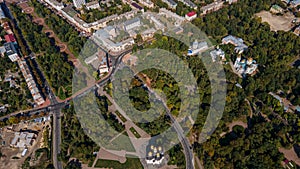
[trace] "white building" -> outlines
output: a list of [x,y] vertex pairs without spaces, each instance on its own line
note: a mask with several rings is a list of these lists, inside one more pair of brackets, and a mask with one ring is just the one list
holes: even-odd
[[300,5],[300,0],[293,0],[289,2],[291,3],[290,4],[294,7],[296,7]]
[[15,136],[11,142],[10,146],[12,147],[21,148],[25,148],[31,146],[32,146],[33,143],[36,136],[36,134],[27,132],[15,132]]
[[73,0],[73,3],[76,8],[81,8],[83,4],[84,6],[86,4],[85,0]]
[[139,18],[135,17],[137,18],[134,18],[130,20],[124,22],[124,30],[126,30],[127,31],[135,28],[141,26],[141,22]]
[[225,52],[222,50],[218,48],[210,52],[211,58],[212,56],[212,61],[215,62],[219,57],[221,60],[225,60]]
[[45,0],[45,2],[52,6],[54,8],[59,11],[64,8],[64,7],[63,3],[59,2],[55,0]]
[[186,20],[191,21],[197,17],[197,13],[193,11],[188,13],[185,15]]
[[39,91],[29,69],[28,68],[26,61],[24,61],[18,60],[18,64],[24,77],[28,87],[36,104],[39,105],[43,104],[45,101],[41,95]]
[[11,42],[7,43],[5,43],[4,46],[7,56],[9,57],[12,62],[14,62],[18,60],[19,58],[18,53],[17,55],[17,50],[15,48],[13,43]]
[[257,69],[258,68],[258,64],[256,64],[256,61],[251,58],[246,59],[242,59],[239,55],[236,60],[234,64],[234,68],[235,68],[238,74],[243,75],[250,74],[250,75],[254,73]]
[[91,1],[93,2],[86,3],[86,7],[88,10],[92,9],[96,9],[100,8],[100,5],[98,1],[97,0],[95,1]]
[[159,10],[159,14],[165,16],[167,18],[169,18],[176,19],[176,23],[175,24],[179,25],[177,26],[181,25],[182,22],[185,21],[185,18],[181,16],[180,16],[173,12],[164,8],[160,8]]
[[216,1],[212,3],[202,7],[199,9],[202,11],[202,15],[204,15],[208,13],[216,11],[222,8],[224,4],[224,1],[223,0],[220,0]]
[[141,0],[138,2],[145,6],[149,8],[153,8],[154,7],[154,3],[152,1],[148,0]]
[[200,53],[201,52],[202,52],[207,49],[208,49],[208,45],[206,41],[200,42],[199,43],[196,39],[189,48],[188,51],[187,55],[190,56],[196,55]]
[[229,35],[225,37],[222,40],[222,44],[231,44],[235,46],[235,50],[237,53],[241,53],[249,48],[248,47],[248,46],[244,44],[244,43],[243,39],[235,37],[236,36]]
[[146,162],[148,164],[157,165],[161,164],[164,159],[164,153],[162,147],[158,146],[159,147],[156,147],[152,145],[151,145],[149,150],[147,151]]
[[175,1],[171,0],[161,0],[164,2],[171,8],[174,9],[176,9],[177,5],[177,3]]
[[1,6],[0,7],[0,19],[2,19],[6,18]]
[[94,33],[92,38],[93,38],[96,44],[103,47],[109,51],[114,52],[119,52],[126,49],[126,48],[131,46],[134,44],[134,40],[133,38],[129,38],[120,42],[115,42],[111,39],[114,37],[115,33],[115,28],[111,26],[109,26],[105,28],[99,30]]
[[197,9],[197,5],[195,5],[192,1],[188,0],[178,0],[180,1],[187,6],[189,6],[191,8],[196,10]]

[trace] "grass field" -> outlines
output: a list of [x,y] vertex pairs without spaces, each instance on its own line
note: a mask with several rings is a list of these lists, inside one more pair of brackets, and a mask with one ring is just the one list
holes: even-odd
[[137,158],[126,158],[126,162],[124,163],[123,164],[117,161],[108,160],[98,159],[95,165],[95,168],[105,168],[122,169],[143,169],[143,167],[139,159]]
[[130,152],[135,152],[135,149],[132,144],[126,132],[124,132],[124,133],[111,142],[113,146],[114,147],[110,147],[113,149],[118,150],[124,150]]

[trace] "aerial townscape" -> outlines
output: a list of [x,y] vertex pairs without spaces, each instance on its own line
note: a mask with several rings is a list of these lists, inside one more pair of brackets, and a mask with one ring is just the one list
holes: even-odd
[[[300,169],[300,0],[0,0],[0,169],[95,169],[99,168],[126,169],[175,169],[179,168],[194,169]],[[191,73],[194,80],[190,80],[187,73]]]

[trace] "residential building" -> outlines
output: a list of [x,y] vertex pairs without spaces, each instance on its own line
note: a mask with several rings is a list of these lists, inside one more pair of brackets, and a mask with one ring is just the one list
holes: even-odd
[[222,40],[222,44],[231,44],[235,46],[235,52],[240,53],[241,53],[249,48],[248,47],[248,46],[244,44],[244,43],[243,39],[235,37],[236,36],[229,35],[225,37]]
[[26,148],[32,146],[35,139],[36,139],[36,135],[35,133],[25,132],[14,132],[15,136],[11,142],[10,146],[12,147],[19,148]]
[[42,105],[45,101],[43,97],[41,95],[38,88],[37,87],[32,75],[27,65],[26,61],[22,60],[18,60],[18,64],[22,73],[24,77],[31,94],[33,98],[33,99],[37,105]]
[[185,21],[185,18],[181,16],[180,16],[173,12],[164,8],[160,8],[159,10],[159,14],[165,16],[167,18],[172,18],[176,19],[177,25],[181,25],[182,22]]
[[165,25],[159,21],[156,17],[152,15],[151,17],[150,15],[150,22],[154,23],[156,29],[161,30],[163,30],[165,27]]
[[274,6],[273,4],[270,10],[270,12],[277,14],[278,13],[282,13],[284,11],[283,8],[282,8],[278,5],[275,4]]
[[143,10],[143,7],[142,7],[136,3],[134,2],[130,4],[135,8],[139,10]]
[[280,0],[283,2],[287,4],[291,3],[290,2],[290,0]]
[[80,18],[78,17],[78,13],[71,7],[73,6],[69,6],[64,8],[60,11],[63,16],[76,27],[83,31],[90,33],[92,33],[93,30],[97,30],[101,28],[106,27],[108,22],[110,22],[124,17],[127,19],[131,18],[135,15],[137,14],[138,10],[132,10],[123,14],[120,15],[114,14],[99,20],[91,23],[87,23]]
[[3,27],[7,34],[12,34],[13,33],[8,22],[4,22],[4,24],[3,22],[1,26]]
[[256,64],[256,61],[251,58],[246,59],[242,59],[239,55],[236,60],[234,64],[234,68],[235,68],[237,73],[241,75],[252,74],[254,74],[258,67],[258,64]]
[[183,33],[183,28],[180,26],[176,27],[173,29],[173,31],[175,34],[179,34]]
[[226,0],[226,2],[228,2],[230,4],[237,2],[237,0]]
[[16,42],[16,40],[13,34],[8,34],[4,36],[7,43],[8,41],[8,43],[11,42]]
[[89,57],[85,59],[85,63],[87,64],[91,64],[95,70],[97,70],[99,72],[100,76],[104,75],[104,74],[109,72],[109,66],[110,68],[109,61],[109,60],[107,56],[106,57],[106,53],[101,50],[102,51],[100,51]]
[[1,5],[0,8],[0,19],[2,19],[6,18],[6,17],[3,11]]
[[216,1],[212,3],[202,7],[199,9],[202,11],[202,15],[204,15],[208,13],[216,11],[222,8],[224,4],[224,1],[223,0],[220,0]]
[[187,55],[190,56],[196,55],[200,53],[201,52],[202,52],[207,49],[208,49],[208,45],[206,41],[200,42],[199,43],[196,39],[189,48],[188,51]]
[[148,0],[141,0],[138,2],[145,6],[149,8],[154,8],[154,3],[152,1]]
[[134,18],[130,20],[125,21],[124,24],[124,30],[126,30],[127,31],[135,28],[141,26],[141,22],[139,18],[137,17],[135,18]]
[[300,36],[300,26],[298,26],[294,31],[295,34],[299,36]]
[[92,37],[95,43],[100,46],[104,47],[106,49],[111,52],[119,52],[134,44],[134,39],[130,38],[124,40],[120,42],[115,42],[111,39],[114,37],[115,32],[115,28],[111,26],[108,26],[104,28],[96,31],[93,35]]
[[171,8],[174,9],[176,9],[177,5],[177,3],[175,1],[171,0],[161,0],[164,2]]
[[144,41],[148,39],[153,38],[154,35],[156,31],[154,28],[150,28],[146,30],[142,32],[141,31],[141,35]]
[[88,10],[92,9],[96,9],[100,8],[100,4],[99,4],[98,0],[94,1],[91,2],[87,3],[86,2],[86,7]]
[[216,48],[216,49],[210,52],[211,57],[213,62],[217,61],[220,57],[221,61],[224,61],[225,59],[225,53],[222,49],[218,48]]
[[195,10],[197,9],[197,5],[195,5],[192,1],[188,0],[178,0],[184,3],[182,4],[186,4],[185,5],[190,7],[191,8]]
[[17,51],[13,43],[11,42],[7,43],[4,44],[4,45],[7,56],[9,57],[12,62],[14,62],[18,60],[19,58]]
[[300,5],[300,0],[292,0],[294,1],[290,1],[290,4],[294,7],[296,7]]
[[54,8],[59,11],[64,8],[64,4],[61,2],[59,2],[55,0],[44,0],[44,1]]
[[3,46],[0,47],[0,52],[1,56],[5,56],[4,55],[6,51],[5,47]]
[[73,3],[76,8],[81,8],[83,4],[84,6],[86,4],[85,0],[73,0]]
[[197,13],[194,11],[192,11],[188,13],[185,15],[186,20],[191,21],[197,17]]

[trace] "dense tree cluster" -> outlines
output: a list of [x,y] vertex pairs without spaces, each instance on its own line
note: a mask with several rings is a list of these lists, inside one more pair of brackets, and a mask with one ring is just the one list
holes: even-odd
[[49,9],[45,7],[36,0],[31,1],[31,2],[34,7],[37,14],[44,18],[46,23],[55,33],[62,41],[67,43],[70,50],[75,56],[78,56],[83,46],[86,41],[86,37],[79,36],[79,34],[72,25],[71,25],[54,13]]
[[22,33],[29,45],[30,49],[38,55],[37,60],[42,69],[45,74],[48,81],[53,88],[56,94],[62,99],[64,99],[72,94],[71,91],[72,76],[73,72],[73,67],[74,67],[72,63],[68,61],[68,57],[65,53],[61,53],[59,47],[55,45],[55,41],[53,38],[49,38],[43,31],[43,27],[32,23],[32,17],[21,12],[21,10],[17,6],[12,7],[12,11],[16,19],[18,20],[19,26],[22,31]]
[[[270,96],[269,92],[283,91],[281,97],[290,99],[293,105],[299,105],[299,98],[300,70],[292,66],[294,61],[298,59],[300,51],[300,38],[290,32],[276,31],[278,32],[271,32],[269,24],[261,22],[261,19],[254,17],[254,14],[262,10],[268,10],[271,5],[279,2],[274,0],[258,1],[243,0],[228,7],[194,20],[194,24],[203,30],[207,35],[216,39],[217,43],[220,43],[222,38],[228,34],[234,35],[244,39],[249,48],[243,55],[245,58],[252,57],[259,63],[259,70],[256,75],[241,79],[233,73],[229,65],[224,65],[224,70],[226,74],[227,86],[226,106],[223,115],[222,119],[217,130],[206,143],[200,145],[195,141],[194,148],[198,155],[205,163],[205,168],[280,168],[283,155],[277,150],[280,147],[290,148],[299,142],[299,114],[295,114],[284,111],[282,106],[279,101]],[[197,79],[198,85],[202,101],[199,114],[193,129],[193,133],[200,133],[208,112],[210,104],[210,85],[204,65],[198,57],[181,57],[184,61],[188,63],[194,74]],[[187,50],[186,46],[172,38],[157,34],[155,36],[156,40],[150,45],[143,47],[149,47],[165,49],[180,56],[183,56]],[[227,124],[237,119],[244,119],[247,117],[248,128],[234,127],[232,131],[222,137],[219,135],[223,132],[228,132]],[[228,58],[234,61],[237,56],[230,45],[225,46],[221,44],[221,48],[225,50]],[[235,83],[240,83],[242,88],[237,87]],[[151,81],[155,84],[158,81]],[[252,114],[252,119],[248,117]]]
[[78,164],[79,163],[68,163],[71,156],[73,159],[73,157],[81,161],[86,164],[92,164],[94,160],[93,152],[97,152],[99,149],[98,145],[92,141],[90,137],[87,136],[83,130],[79,121],[76,116],[73,104],[69,107],[71,108],[63,109],[62,126],[61,131],[62,129],[62,136],[61,153],[59,157],[65,164],[69,164],[67,165],[70,169],[71,166],[77,166]]
[[[1,99],[0,102],[0,106],[3,106],[7,104],[10,106],[6,107],[7,111],[0,111],[0,116],[1,116],[14,112],[18,110],[27,109],[32,107],[32,97],[26,83],[24,78],[23,78],[22,74],[18,69],[18,67],[16,63],[11,62],[11,60],[6,56],[0,58],[0,80],[1,78],[0,85],[0,95]],[[10,87],[10,83],[9,81],[5,81],[5,74],[10,73],[15,73],[19,76],[17,77],[12,77],[12,80],[15,81],[16,85],[15,87]]]
[[129,90],[129,94],[130,100],[131,100],[133,105],[137,110],[142,111],[147,111],[150,107],[150,103],[148,94],[146,89],[144,88],[142,83],[136,79],[133,79],[133,83],[135,83],[131,85],[134,86]]
[[121,132],[125,130],[125,126],[120,123],[117,118],[113,113],[108,111],[108,106],[112,105],[111,104],[107,98],[106,96],[97,96],[97,100],[96,101],[99,108],[101,112],[101,114],[108,124],[115,130],[119,132]]
[[[268,95],[269,92],[277,92],[279,89],[285,93],[282,97],[286,97],[291,100],[294,105],[299,105],[299,93],[300,71],[290,65],[298,58],[300,51],[300,38],[290,32],[285,32],[281,31],[275,32],[270,31],[270,26],[266,23],[262,23],[261,19],[253,17],[256,12],[269,9],[271,5],[278,2],[269,0],[265,1],[253,1],[243,0],[235,4],[208,15],[203,18],[198,18],[193,22],[210,36],[214,37],[219,42],[224,35],[231,34],[243,38],[249,46],[249,50],[242,54],[246,57],[252,57],[260,64],[259,71],[255,76],[247,78],[243,80],[239,79],[232,73],[228,71],[230,67],[225,67],[228,85],[228,92],[226,100],[226,105],[222,120],[216,133],[202,146],[196,148],[200,157],[204,159],[206,168],[280,168],[280,163],[283,159],[283,155],[278,152],[278,147],[284,147],[289,148],[294,144],[299,142],[299,125],[298,123],[299,115],[284,112],[282,107],[277,100]],[[248,119],[248,128],[239,132],[234,131],[220,138],[219,134],[226,129],[225,123],[235,119],[240,118],[244,115],[249,115],[252,107],[253,111],[254,115],[252,119]],[[239,81],[244,89],[239,89],[234,84]],[[250,108],[243,99],[248,98],[252,106]],[[267,121],[260,115],[265,113],[270,121]],[[237,55],[229,53],[231,57],[230,59],[235,59]]]
[[176,165],[178,168],[183,169],[186,167],[185,160],[185,154],[183,153],[182,146],[179,144],[178,144],[174,146],[169,150],[168,149],[167,153],[169,156],[168,166],[169,165]]

